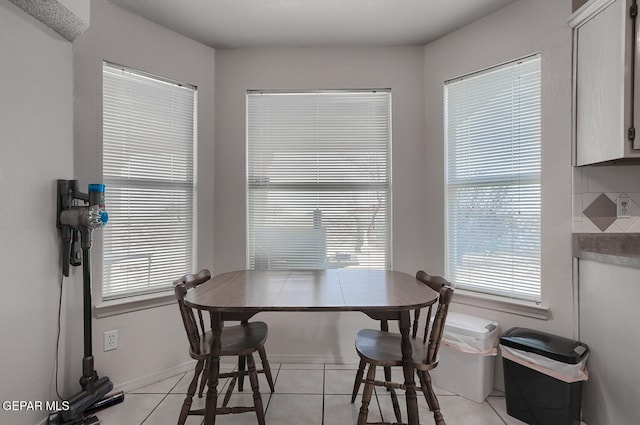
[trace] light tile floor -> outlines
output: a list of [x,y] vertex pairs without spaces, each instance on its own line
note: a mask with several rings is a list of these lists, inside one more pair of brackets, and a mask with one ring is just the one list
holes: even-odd
[[[265,378],[260,374],[260,383],[267,425],[351,425],[356,423],[360,402],[360,397],[351,405],[350,396],[357,365],[315,364],[271,364],[277,392],[270,394]],[[97,413],[102,425],[175,425],[193,372],[188,372],[127,393],[124,402]],[[504,395],[498,392],[490,395],[484,403],[477,403],[443,390],[435,388],[447,424],[458,425],[520,425],[525,424],[507,415]],[[369,410],[369,421],[395,421],[390,397],[384,389],[377,388]],[[219,416],[215,424],[226,425],[255,425],[257,421],[254,412],[239,414]],[[235,390],[229,405],[253,405],[250,387],[246,381],[244,393]],[[418,393],[421,424],[433,424],[433,417],[420,393]],[[204,421],[202,417],[190,415],[186,425],[200,425]],[[196,394],[193,407],[204,406],[204,398],[199,399]],[[225,391],[227,382],[223,382],[221,391]],[[400,399],[401,408],[404,402]]]

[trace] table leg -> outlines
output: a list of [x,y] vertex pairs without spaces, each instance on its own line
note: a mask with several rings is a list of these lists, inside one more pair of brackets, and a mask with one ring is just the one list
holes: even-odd
[[219,370],[220,366],[221,340],[221,333],[223,324],[221,318],[221,313],[217,312],[210,312],[211,320],[212,342],[210,353],[209,367],[207,379],[208,385],[208,389],[206,397],[205,412],[205,416],[204,425],[215,425],[218,393]]
[[[391,382],[391,367],[384,367],[384,373],[385,381],[387,382]],[[388,332],[388,321],[386,320],[381,320],[380,323],[380,327],[381,331],[386,332]]]
[[415,383],[414,376],[415,372],[412,355],[412,348],[409,333],[411,324],[409,311],[401,311],[400,316],[399,327],[401,335],[401,346],[403,365],[403,369],[405,381],[405,387],[408,421],[408,425],[419,425],[418,407]]

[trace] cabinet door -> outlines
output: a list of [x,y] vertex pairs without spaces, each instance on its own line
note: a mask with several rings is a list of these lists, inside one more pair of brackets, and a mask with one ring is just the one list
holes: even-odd
[[600,263],[593,261],[579,260],[580,340],[588,345],[590,350],[587,366],[590,379],[583,384],[582,417],[590,425],[608,425],[639,424],[638,404],[640,400],[640,369],[638,365],[638,354],[640,350],[640,331],[637,326],[640,321],[640,311],[637,306],[640,295],[640,269]]
[[628,110],[625,104],[625,99],[630,100],[630,94],[626,88],[626,55],[627,11],[626,0],[615,0],[590,19],[575,29],[576,103],[575,107],[576,117],[576,165],[582,165],[623,158],[627,141],[627,123]]

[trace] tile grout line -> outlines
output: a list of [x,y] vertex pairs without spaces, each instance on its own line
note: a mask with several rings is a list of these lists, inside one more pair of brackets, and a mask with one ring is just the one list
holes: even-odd
[[378,407],[378,411],[380,415],[381,421],[384,421],[384,416],[383,418],[382,410],[379,398],[378,397],[377,390],[374,386],[373,390],[374,396]]
[[[273,380],[274,386],[274,390],[273,392],[269,392],[269,397],[267,403],[267,404],[264,410],[265,417],[266,419],[267,412],[270,406],[270,405],[273,395],[276,391],[275,387],[276,387],[277,380],[281,369],[281,364],[279,364],[278,369],[276,372],[275,377]],[[273,368],[272,371],[273,373]]]
[[170,389],[164,394],[162,398],[156,405],[145,417],[139,425],[143,425],[149,418],[158,408],[169,396],[171,392],[178,384],[187,374],[189,372],[186,372],[182,374],[182,375]]
[[505,420],[496,409],[488,400],[490,396],[485,399],[484,403],[486,403],[494,412],[502,422],[505,425],[507,425],[507,423]]
[[325,400],[326,380],[326,363],[323,363],[323,372],[322,393],[322,404],[321,425],[324,425],[325,415]]

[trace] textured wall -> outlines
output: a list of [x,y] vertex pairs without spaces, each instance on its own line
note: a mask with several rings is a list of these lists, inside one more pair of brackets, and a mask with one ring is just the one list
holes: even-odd
[[[55,225],[56,205],[56,178],[73,178],[73,76],[71,44],[56,33],[9,2],[0,2],[0,136],[0,242],[0,268],[3,278],[3,295],[0,299],[0,338],[3,342],[0,354],[0,400],[56,401],[54,378],[60,273],[58,235]],[[31,425],[45,418],[47,413],[42,411],[12,412],[1,409],[0,424]]]
[[35,18],[55,31],[67,40],[72,42],[83,32],[89,27],[89,18],[88,14],[89,6],[89,1],[83,3],[77,0],[9,0],[13,3]]

